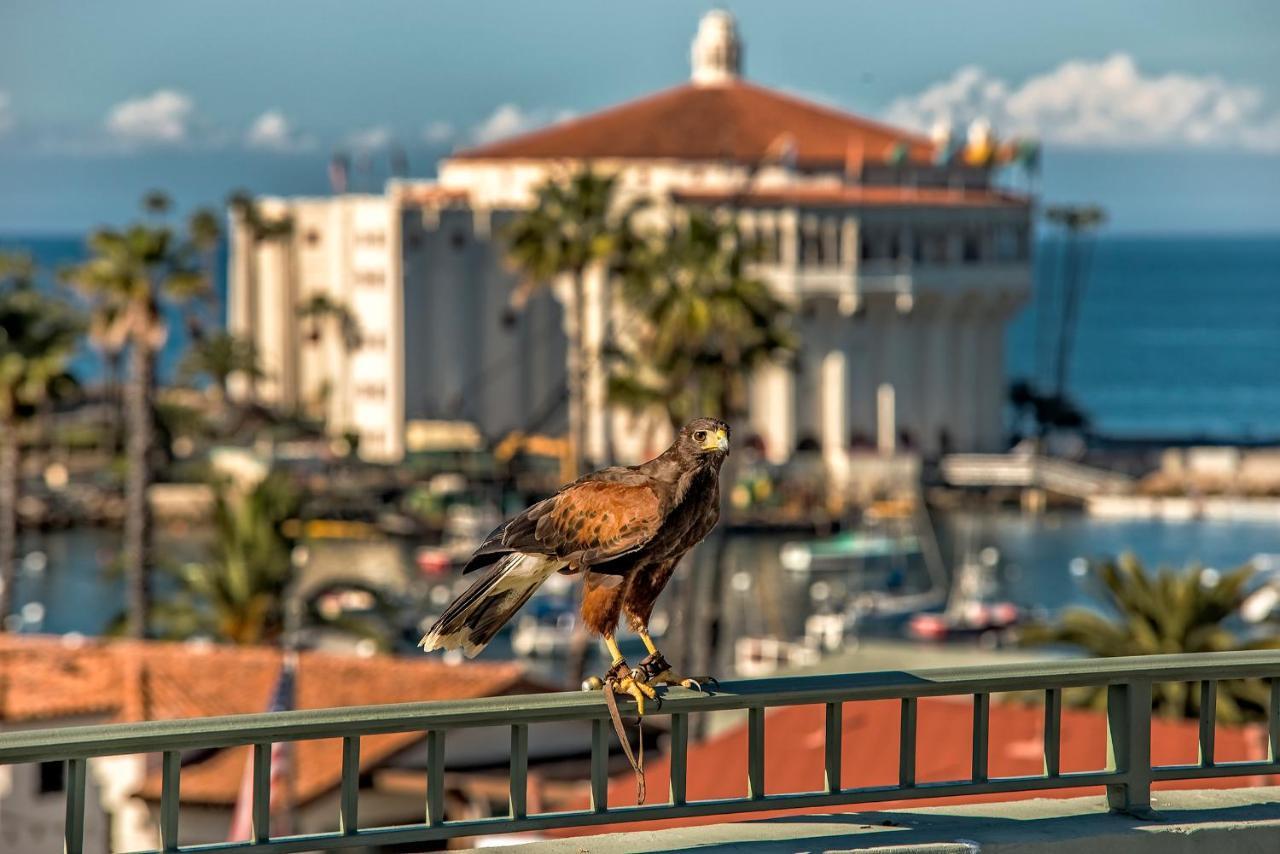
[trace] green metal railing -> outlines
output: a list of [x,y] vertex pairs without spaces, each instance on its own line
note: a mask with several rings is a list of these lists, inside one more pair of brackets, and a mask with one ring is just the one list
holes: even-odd
[[[162,787],[158,852],[291,852],[419,842],[475,835],[766,810],[827,807],[893,800],[1105,786],[1111,808],[1140,815],[1150,811],[1151,782],[1280,773],[1280,655],[1270,651],[1084,660],[927,670],[845,674],[729,682],[711,696],[676,688],[667,693],[660,713],[671,715],[669,802],[614,808],[607,806],[608,758],[612,733],[605,704],[599,693],[571,692],[461,701],[346,708],[14,732],[0,736],[0,765],[61,760],[67,763],[65,851],[82,851],[87,761],[93,757],[146,753],[162,754]],[[251,842],[179,846],[180,751],[254,745],[254,830]],[[337,831],[272,839],[269,828],[270,753],[273,742],[342,738],[342,770]],[[411,731],[425,732],[427,761],[424,822],[390,827],[360,828],[358,791],[360,736]],[[456,730],[496,726],[510,727],[510,814],[480,819],[447,820],[443,807],[447,736]],[[529,725],[565,721],[591,721],[590,809],[530,815],[527,808]],[[745,709],[748,714],[748,777],[745,797],[691,802],[686,791],[690,713]],[[766,792],[764,709],[792,705],[825,705],[825,787],[818,792]],[[841,785],[842,703],[887,698],[901,703],[899,780],[896,785],[848,788]],[[969,780],[924,783],[916,780],[918,699],[949,694],[973,697],[972,766]],[[991,694],[1008,692],[1044,692],[1043,775],[993,778],[987,767]],[[1214,761],[1215,701],[1218,681],[1259,677],[1269,682],[1269,752],[1266,760],[1222,763]],[[1151,685],[1161,682],[1198,682],[1201,688],[1198,764],[1151,767]],[[1065,774],[1060,767],[1062,690],[1090,686],[1107,688],[1108,762],[1104,770]]]

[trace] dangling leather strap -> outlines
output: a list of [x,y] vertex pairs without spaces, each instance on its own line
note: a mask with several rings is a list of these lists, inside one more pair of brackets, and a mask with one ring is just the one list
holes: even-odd
[[618,707],[615,688],[619,688],[622,678],[633,675],[625,661],[619,660],[607,673],[604,682],[604,697],[616,733],[625,755],[635,774],[637,783],[637,805],[643,805],[647,796],[645,776],[643,768],[643,738],[642,717],[637,722],[639,741],[638,755],[632,751]]

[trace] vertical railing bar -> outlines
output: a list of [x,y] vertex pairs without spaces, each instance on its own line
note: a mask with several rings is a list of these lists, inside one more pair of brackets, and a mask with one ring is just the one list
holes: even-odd
[[527,816],[528,731],[528,725],[521,723],[511,724],[510,738],[509,799],[509,814],[512,819],[521,819]]
[[839,702],[829,702],[825,708],[825,790],[829,793],[839,792],[841,788],[842,766],[842,741],[843,729],[842,710],[843,704]]
[[670,747],[670,803],[676,806],[686,804],[687,788],[688,717],[687,713],[672,713],[671,718]]
[[444,791],[445,739],[446,731],[435,729],[427,732],[427,780],[428,786],[426,804],[426,824],[433,827],[441,825],[444,821]]
[[1280,761],[1280,677],[1272,677],[1270,681],[1270,698],[1268,714],[1269,726],[1269,741],[1268,760],[1273,763]]
[[1060,688],[1049,688],[1045,692],[1043,762],[1045,776],[1051,778],[1060,775],[1062,692]]
[[1152,686],[1149,681],[1136,679],[1130,682],[1109,685],[1107,691],[1108,760],[1107,770],[1118,772],[1122,777],[1122,782],[1107,785],[1108,806],[1114,811],[1143,816],[1151,814],[1151,718]]
[[252,820],[253,842],[258,843],[268,842],[270,838],[270,800],[271,744],[255,743],[253,747],[253,771]]
[[64,854],[83,854],[86,775],[87,777],[87,760],[83,758],[67,759],[66,772],[65,815],[64,828]]
[[973,714],[971,776],[972,782],[986,782],[988,778],[990,700],[989,693],[975,693],[973,697]]
[[1205,679],[1200,682],[1199,734],[1198,740],[1199,754],[1199,764],[1205,767],[1212,767],[1215,763],[1216,709],[1217,683],[1210,679]]
[[917,718],[917,699],[913,697],[901,699],[900,731],[899,786],[909,788],[914,786],[916,777],[916,740]]
[[760,706],[751,706],[748,710],[748,798],[753,799],[762,799],[765,794],[765,762],[764,749],[765,745],[764,708]]
[[591,807],[595,813],[608,811],[608,732],[605,719],[592,719],[591,772]]
[[179,826],[181,755],[179,751],[169,750],[162,753],[162,787],[160,817],[160,825],[161,845],[164,852],[178,851]]
[[360,760],[360,736],[347,736],[343,738],[341,791],[340,798],[340,832],[345,835],[355,834],[358,829],[358,815]]

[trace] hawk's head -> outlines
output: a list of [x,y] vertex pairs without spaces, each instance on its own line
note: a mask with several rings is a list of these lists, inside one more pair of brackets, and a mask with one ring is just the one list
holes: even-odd
[[685,425],[676,438],[675,445],[682,457],[701,463],[720,462],[729,453],[729,427],[725,422],[711,418],[698,418]]

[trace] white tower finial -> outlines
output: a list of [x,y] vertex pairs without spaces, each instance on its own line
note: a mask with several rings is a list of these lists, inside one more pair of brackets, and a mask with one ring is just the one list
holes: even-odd
[[692,45],[692,80],[697,85],[720,85],[734,81],[740,76],[742,48],[733,16],[724,10],[712,10],[701,19],[697,33]]

